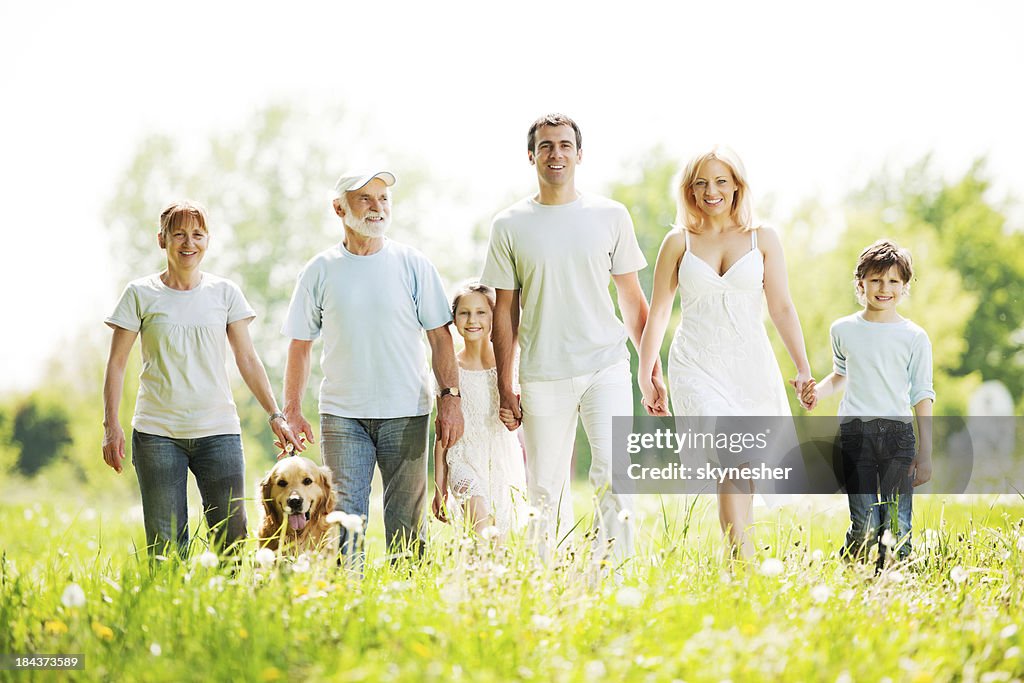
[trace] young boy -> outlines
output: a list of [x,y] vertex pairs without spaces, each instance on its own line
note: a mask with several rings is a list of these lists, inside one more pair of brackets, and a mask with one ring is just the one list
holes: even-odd
[[[879,545],[878,568],[883,566],[887,545],[893,545],[902,561],[911,551],[912,488],[930,480],[932,471],[930,422],[933,400],[931,343],[924,329],[897,314],[896,307],[908,292],[913,273],[910,253],[890,241],[881,240],[862,250],[855,271],[856,295],[864,310],[835,321],[830,330],[835,370],[818,385],[811,379],[801,397],[807,409],[813,409],[819,399],[846,390],[839,408],[843,473],[848,496],[851,522],[843,551],[846,556],[865,557],[888,529],[892,536]],[[911,405],[919,426],[920,442],[915,455],[915,438],[911,419]]]

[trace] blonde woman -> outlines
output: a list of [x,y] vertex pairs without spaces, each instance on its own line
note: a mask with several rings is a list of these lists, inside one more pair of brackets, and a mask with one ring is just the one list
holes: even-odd
[[[677,206],[676,224],[663,241],[656,265],[650,313],[642,337],[638,375],[645,407],[650,415],[669,415],[666,399],[650,380],[669,321],[674,293],[679,289],[682,314],[669,354],[669,391],[676,416],[769,416],[790,414],[781,372],[769,342],[763,320],[763,301],[767,301],[769,314],[798,372],[792,383],[799,393],[811,376],[799,320],[789,294],[782,245],[773,229],[754,226],[744,165],[732,151],[718,146],[693,158],[682,171],[675,186]],[[749,532],[753,519],[753,485],[751,480],[726,478],[717,487],[720,523],[735,556],[748,559],[754,552]],[[730,464],[742,465],[750,460],[740,453]]]

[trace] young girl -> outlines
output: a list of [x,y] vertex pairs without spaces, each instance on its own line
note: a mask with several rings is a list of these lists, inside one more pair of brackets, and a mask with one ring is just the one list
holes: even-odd
[[[525,494],[525,472],[522,453],[517,433],[508,431],[502,421],[512,421],[511,411],[499,410],[496,362],[490,337],[495,296],[494,289],[480,284],[471,284],[461,289],[454,297],[452,307],[455,327],[464,340],[465,347],[457,356],[465,431],[461,439],[448,450],[435,441],[435,493],[431,511],[441,522],[448,522],[448,510],[457,518],[464,517],[477,533],[495,526],[500,541],[508,530],[516,526],[514,501]],[[449,493],[457,504],[447,507]]]

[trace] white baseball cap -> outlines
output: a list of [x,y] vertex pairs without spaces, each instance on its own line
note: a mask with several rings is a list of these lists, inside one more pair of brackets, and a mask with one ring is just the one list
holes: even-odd
[[339,197],[342,193],[360,189],[375,178],[379,178],[389,187],[395,184],[396,180],[395,176],[389,171],[381,171],[369,173],[361,172],[347,173],[342,175],[335,184],[335,189]]

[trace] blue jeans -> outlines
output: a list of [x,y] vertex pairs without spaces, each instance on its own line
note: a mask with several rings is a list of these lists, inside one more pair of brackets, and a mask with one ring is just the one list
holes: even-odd
[[[383,507],[386,538],[389,551],[408,549],[421,557],[426,533],[424,512],[427,476],[426,459],[429,426],[429,416],[377,419],[360,419],[321,414],[321,449],[324,463],[332,470],[336,499],[336,510],[368,518],[370,488],[375,465],[380,468],[384,490]],[[346,556],[356,555],[357,563],[361,565],[361,551],[355,539],[349,540],[347,530],[342,527],[340,539],[341,549]]]
[[[915,455],[915,437],[911,423],[885,419],[864,421],[858,419],[841,424],[841,454],[844,481],[848,496],[851,525],[847,533],[844,554],[864,558],[888,528],[896,541],[895,549],[900,559],[905,559],[911,553],[912,483],[910,468]],[[883,563],[887,549],[884,544],[879,544],[879,567]]]
[[153,553],[164,553],[171,546],[184,558],[189,542],[187,500],[187,473],[192,470],[200,491],[207,524],[213,535],[213,545],[218,551],[246,537],[247,522],[244,501],[244,460],[240,435],[235,434],[217,435],[193,439],[178,439],[135,431],[132,436],[132,459],[140,485],[148,550]]

